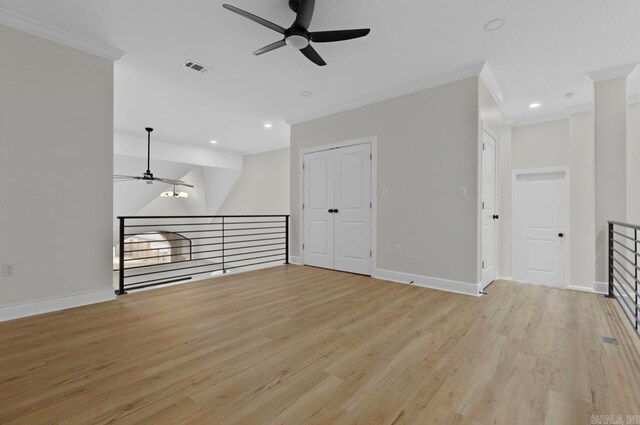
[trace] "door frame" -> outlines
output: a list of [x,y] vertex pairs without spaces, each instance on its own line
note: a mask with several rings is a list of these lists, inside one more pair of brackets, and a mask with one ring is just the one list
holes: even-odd
[[340,142],[316,146],[299,150],[299,161],[298,165],[299,175],[298,183],[299,193],[299,204],[298,208],[300,220],[299,221],[299,238],[298,242],[300,255],[300,263],[304,265],[305,252],[302,248],[304,241],[304,211],[303,207],[304,199],[304,155],[312,153],[325,151],[357,145],[370,144],[372,156],[371,165],[371,201],[373,205],[371,209],[372,213],[371,220],[371,249],[372,253],[371,260],[371,275],[372,277],[377,269],[377,216],[378,212],[377,183],[377,164],[378,160],[377,141],[377,135],[362,138],[349,140]]
[[[484,182],[484,137],[486,132],[494,141],[494,214],[498,214],[499,202],[498,184],[499,178],[498,155],[499,143],[498,138],[494,131],[483,121],[482,124],[481,153],[481,181]],[[498,246],[498,224],[494,221],[494,282],[498,277],[498,263],[499,259],[498,254],[499,253]],[[483,291],[491,282],[484,282],[482,262],[484,258],[483,244],[481,239],[480,245],[481,249],[480,276],[480,286]],[[482,236],[483,216],[484,210],[481,203],[485,201],[480,199],[480,235]],[[484,185],[482,182],[481,187],[480,198],[481,198],[484,192]]]
[[[515,281],[523,283],[546,286],[563,289],[567,289],[571,287],[571,264],[570,251],[572,233],[571,232],[571,212],[570,181],[570,171],[568,166],[562,166],[560,167],[551,167],[531,169],[517,169],[512,171],[512,186],[511,190],[512,194],[511,205],[512,216],[511,229],[511,245],[512,273]],[[535,282],[525,282],[515,279],[516,275],[516,265],[514,259],[516,258],[517,240],[516,223],[517,225],[516,215],[517,211],[516,206],[516,199],[517,181],[519,176],[533,175],[538,174],[553,174],[555,173],[564,173],[564,194],[567,201],[566,218],[567,229],[565,231],[565,241],[564,252],[565,258],[563,282],[559,286],[539,283]]]

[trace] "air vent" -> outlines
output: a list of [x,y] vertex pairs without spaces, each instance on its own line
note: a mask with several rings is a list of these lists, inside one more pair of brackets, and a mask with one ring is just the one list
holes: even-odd
[[201,73],[205,73],[209,71],[211,69],[203,65],[196,63],[192,61],[188,61],[184,63],[185,67],[189,68]]

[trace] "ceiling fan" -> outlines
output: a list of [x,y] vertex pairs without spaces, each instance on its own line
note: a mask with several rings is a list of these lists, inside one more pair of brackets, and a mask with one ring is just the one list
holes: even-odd
[[289,8],[296,13],[296,18],[292,26],[286,29],[276,24],[238,8],[224,3],[223,7],[242,16],[277,32],[283,35],[284,39],[266,46],[254,52],[255,55],[260,55],[282,47],[287,46],[297,49],[311,61],[320,66],[327,64],[311,45],[310,42],[319,43],[334,42],[348,40],[363,37],[369,34],[370,29],[358,29],[312,32],[308,32],[313,15],[315,4],[315,0],[289,0]]
[[151,132],[153,132],[153,128],[145,128],[148,134],[148,148],[147,165],[147,169],[142,176],[113,175],[114,182],[128,181],[132,181],[139,180],[144,181],[148,184],[151,184],[155,182],[159,182],[168,184],[176,186],[182,186],[189,187],[193,188],[195,186],[185,183],[184,181],[164,178],[156,177],[151,173],[150,168],[150,146]]

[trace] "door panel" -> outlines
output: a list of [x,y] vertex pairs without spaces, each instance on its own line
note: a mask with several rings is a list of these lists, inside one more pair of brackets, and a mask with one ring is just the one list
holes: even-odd
[[[566,192],[566,180],[564,171],[548,173],[530,174],[518,176],[515,183],[514,194],[514,277],[518,280],[534,283],[539,283],[562,287],[566,286],[566,253],[568,217],[568,198]],[[560,234],[566,235],[560,238]]]
[[304,155],[304,247],[303,252],[305,264],[332,269],[334,265],[334,226],[333,215],[327,211],[333,208],[334,187],[334,179],[330,151],[326,151]]
[[335,269],[350,272],[371,275],[371,225],[372,215],[371,192],[372,169],[371,164],[371,144],[364,144],[333,150],[336,166],[335,193],[335,207],[339,212],[334,214],[336,232],[335,237]]
[[483,132],[483,165],[482,198],[483,205],[482,212],[482,282],[483,288],[496,279],[496,268],[495,264],[496,256],[496,223],[494,217],[496,213],[496,141],[489,133]]

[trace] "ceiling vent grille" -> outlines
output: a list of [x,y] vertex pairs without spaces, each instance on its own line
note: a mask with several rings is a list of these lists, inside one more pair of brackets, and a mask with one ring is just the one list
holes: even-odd
[[184,66],[191,69],[204,74],[210,70],[211,69],[203,65],[196,63],[192,61],[188,61],[184,63]]

